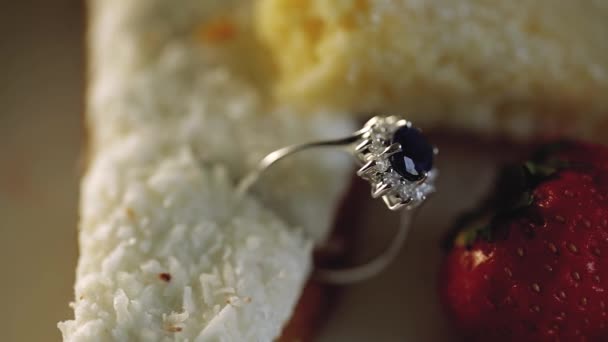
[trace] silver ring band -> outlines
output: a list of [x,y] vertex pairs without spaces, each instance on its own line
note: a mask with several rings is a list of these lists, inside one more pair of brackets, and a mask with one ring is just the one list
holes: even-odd
[[266,170],[279,161],[296,153],[314,148],[333,147],[344,148],[354,157],[360,166],[356,174],[371,183],[371,194],[373,198],[382,197],[389,210],[407,209],[401,215],[399,226],[394,238],[382,253],[364,264],[344,269],[326,269],[316,268],[314,276],[321,281],[333,284],[349,284],[368,279],[378,274],[395,259],[405,240],[413,217],[411,209],[416,208],[424,202],[427,196],[434,192],[434,181],[438,171],[432,167],[432,158],[437,153],[437,149],[428,144],[417,128],[412,127],[411,123],[395,116],[384,117],[376,116],[368,121],[363,128],[345,138],[293,145],[278,149],[268,154],[237,184],[236,191],[238,196],[244,196],[260,178]]

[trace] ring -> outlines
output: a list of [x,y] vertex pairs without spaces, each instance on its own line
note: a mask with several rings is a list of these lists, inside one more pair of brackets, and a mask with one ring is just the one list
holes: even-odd
[[329,147],[344,147],[354,158],[360,167],[356,174],[371,184],[371,197],[381,198],[390,210],[406,209],[402,215],[397,233],[391,242],[381,254],[364,264],[347,269],[315,269],[315,276],[322,281],[335,284],[347,284],[367,279],[379,273],[396,257],[407,235],[412,217],[412,209],[419,207],[435,189],[434,184],[438,172],[434,166],[434,157],[438,152],[437,148],[430,144],[420,130],[406,120],[396,116],[375,116],[365,123],[363,127],[350,136],[340,139],[312,142],[284,147],[269,153],[237,184],[236,190],[237,196],[243,196],[260,178],[265,171],[278,161],[298,152],[314,148]]

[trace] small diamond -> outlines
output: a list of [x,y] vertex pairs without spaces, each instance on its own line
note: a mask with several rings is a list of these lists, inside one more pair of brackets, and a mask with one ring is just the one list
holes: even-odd
[[382,153],[382,152],[386,147],[383,141],[384,140],[373,138],[372,144],[371,145],[369,149],[374,155],[378,155]]
[[378,159],[380,160],[376,160],[376,170],[380,172],[384,172],[389,168],[390,164],[388,160],[384,159]]
[[397,174],[393,172],[385,173],[383,181],[385,182],[393,187],[400,185],[401,181],[401,177]]
[[425,195],[431,194],[435,190],[433,185],[431,184],[433,183],[427,182],[429,183],[424,183],[420,185],[419,184],[418,191],[424,194]]
[[365,175],[362,177],[373,183],[378,183],[382,181],[383,177],[383,173],[379,172],[371,172],[366,175]]
[[387,134],[388,132],[389,134],[389,128],[387,125],[383,124],[376,124],[372,129],[375,134],[382,136]]
[[420,191],[416,190],[415,191],[414,190],[410,196],[414,201],[420,202],[424,200],[425,200],[426,197],[424,193]]
[[426,181],[427,183],[431,183],[432,184],[437,178],[438,172],[436,169],[432,169],[432,170],[428,172],[426,176],[427,176]]
[[379,124],[374,125],[371,130],[372,137],[375,141],[375,139],[382,140],[390,140],[393,132],[392,131],[392,127],[389,125],[383,123],[379,123]]
[[405,187],[403,187],[399,193],[400,197],[404,199],[408,199],[409,197],[412,201],[416,202],[419,202],[425,199],[425,194],[417,188]]

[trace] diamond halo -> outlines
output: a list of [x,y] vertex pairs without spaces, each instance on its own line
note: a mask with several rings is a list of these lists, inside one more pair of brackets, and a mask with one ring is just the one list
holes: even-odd
[[[389,209],[396,210],[404,207],[410,209],[417,207],[435,190],[434,183],[437,174],[437,170],[433,168],[423,173],[419,180],[411,181],[402,176],[391,162],[390,157],[396,154],[404,152],[404,147],[393,139],[395,132],[402,127],[412,127],[411,122],[395,116],[382,117],[376,116],[366,123],[355,146],[355,156],[361,166],[356,174],[369,182],[371,186],[371,195],[375,198],[382,197]],[[433,148],[433,155],[438,151]]]

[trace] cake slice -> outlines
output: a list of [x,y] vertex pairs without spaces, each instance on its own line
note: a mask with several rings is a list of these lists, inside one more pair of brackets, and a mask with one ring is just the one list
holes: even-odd
[[250,26],[252,9],[245,4],[186,0],[90,0],[89,5],[89,78],[87,114],[89,161],[82,181],[79,238],[80,253],[75,287],[74,318],[59,324],[64,341],[267,341],[277,339],[291,315],[311,270],[312,247],[326,239],[335,205],[352,172],[346,158],[322,154],[293,159],[267,175],[257,189],[240,202],[233,191],[237,180],[265,154],[283,145],[353,132],[352,121],[339,113],[315,112],[302,117],[293,108],[277,105],[261,85],[266,82],[264,73],[242,71],[243,61],[255,61],[259,56]]
[[256,6],[256,31],[262,42],[267,46],[276,62],[278,76],[272,90],[280,100],[309,108],[334,108],[362,113],[370,111],[405,113],[418,124],[486,136],[506,136],[517,139],[530,139],[545,135],[568,134],[607,142],[605,131],[608,126],[608,41],[608,3],[604,1],[574,1],[526,0],[520,1],[378,0],[328,1],[258,0]]

